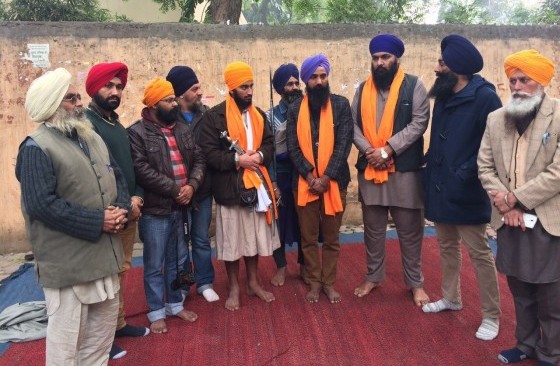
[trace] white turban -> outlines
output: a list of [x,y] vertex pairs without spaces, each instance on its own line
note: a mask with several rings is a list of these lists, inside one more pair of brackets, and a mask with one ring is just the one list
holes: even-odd
[[58,68],[53,71],[49,71],[32,82],[27,93],[25,103],[25,108],[30,117],[37,122],[45,121],[53,115],[60,105],[69,87],[72,76],[65,68]]

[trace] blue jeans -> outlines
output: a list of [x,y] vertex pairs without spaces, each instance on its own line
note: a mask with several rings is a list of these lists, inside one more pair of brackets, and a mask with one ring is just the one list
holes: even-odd
[[[139,224],[139,234],[143,241],[144,283],[145,294],[149,308],[148,319],[152,322],[164,318],[168,315],[174,315],[183,310],[182,297],[180,289],[172,290],[171,283],[177,278],[177,268],[183,267],[188,254],[184,238],[182,212],[178,210],[166,215],[142,215]],[[179,263],[179,267],[177,267],[177,259]]]
[[[189,209],[189,220],[191,232],[192,256],[194,264],[195,279],[198,294],[209,288],[213,288],[214,274],[214,270],[212,262],[212,249],[210,245],[209,231],[212,215],[212,195],[199,199],[197,209]],[[187,261],[185,269],[187,269],[188,263]]]

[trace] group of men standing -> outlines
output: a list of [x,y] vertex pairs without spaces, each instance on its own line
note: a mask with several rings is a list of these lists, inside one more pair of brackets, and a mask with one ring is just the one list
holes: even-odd
[[[114,337],[167,333],[166,316],[176,316],[192,323],[198,316],[182,307],[192,279],[207,302],[220,299],[213,289],[214,272],[208,232],[212,215],[212,197],[216,203],[216,254],[225,264],[228,288],[226,310],[240,309],[239,261],[243,258],[247,275],[247,293],[270,303],[276,298],[258,282],[258,256],[274,256],[277,270],[270,283],[282,287],[286,278],[285,246],[297,242],[301,277],[308,287],[305,300],[316,304],[323,292],[332,304],[342,300],[335,286],[340,245],[339,234],[350,176],[348,158],[352,142],[358,149],[358,184],[365,231],[366,277],[353,291],[360,299],[381,285],[385,278],[385,237],[389,213],[395,224],[400,244],[405,284],[410,288],[414,303],[426,313],[463,309],[460,287],[461,242],[465,243],[474,267],[480,291],[482,321],[475,334],[478,339],[493,340],[499,333],[500,302],[496,268],[485,230],[489,219],[498,230],[498,269],[507,275],[517,314],[516,347],[499,353],[501,362],[512,363],[528,357],[537,357],[541,366],[556,365],[560,357],[560,269],[558,194],[560,190],[560,102],[543,93],[555,71],[552,62],[532,49],[506,58],[505,67],[513,97],[504,109],[493,85],[478,75],[484,66],[482,55],[470,41],[456,34],[442,39],[434,86],[428,92],[420,78],[405,72],[400,60],[406,50],[403,41],[393,34],[381,34],[370,40],[371,74],[357,89],[352,103],[329,90],[330,60],[322,53],[305,59],[299,71],[295,64],[280,65],[271,81],[282,100],[266,114],[253,103],[254,73],[245,62],[230,62],[223,73],[228,90],[225,101],[210,109],[201,104],[202,88],[193,70],[186,66],[172,67],[166,79],[156,78],[145,86],[141,118],[125,130],[116,113],[129,71],[124,63],[100,63],[89,71],[85,87],[92,100],[85,112],[69,72],[61,68],[47,73],[31,83],[24,106],[33,120],[42,125],[22,142],[15,171],[22,188],[22,207],[49,313],[47,364],[74,363],[106,364]],[[149,311],[150,329],[125,324],[123,308],[123,274],[130,265],[137,221],[139,235],[144,244],[144,285]],[[424,217],[435,223],[441,255],[442,298],[432,303],[423,288],[421,265]],[[434,98],[430,143],[425,155],[423,137],[430,118],[429,97]],[[125,353],[114,345],[110,357]],[[300,77],[305,85],[305,95],[299,87]],[[188,243],[192,244],[192,264]]]

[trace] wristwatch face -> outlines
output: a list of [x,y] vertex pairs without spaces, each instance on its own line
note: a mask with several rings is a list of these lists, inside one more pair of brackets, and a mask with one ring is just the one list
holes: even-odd
[[383,159],[387,159],[388,157],[388,155],[386,151],[382,148],[381,151],[381,156]]

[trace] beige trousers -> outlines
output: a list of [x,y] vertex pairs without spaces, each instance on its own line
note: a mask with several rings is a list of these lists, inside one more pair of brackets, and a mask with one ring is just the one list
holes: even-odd
[[124,307],[124,277],[127,270],[131,267],[131,263],[134,245],[136,237],[137,222],[133,221],[129,221],[126,229],[121,232],[120,235],[123,247],[124,256],[123,269],[119,276],[120,285],[119,298],[119,310],[117,320],[117,325],[116,329],[119,330],[125,327],[126,325]]
[[442,279],[442,294],[444,298],[454,303],[461,303],[460,276],[462,258],[460,245],[461,241],[465,243],[475,272],[478,284],[483,318],[499,318],[501,314],[500,305],[500,297],[494,258],[488,243],[486,232],[486,224],[478,225],[455,225],[435,223],[440,248]]
[[115,332],[116,318],[118,310],[118,297],[93,304],[82,304],[76,296],[72,286],[58,290],[46,289],[45,296],[48,318],[46,345],[46,365],[80,365],[89,366],[108,365],[109,355]]

